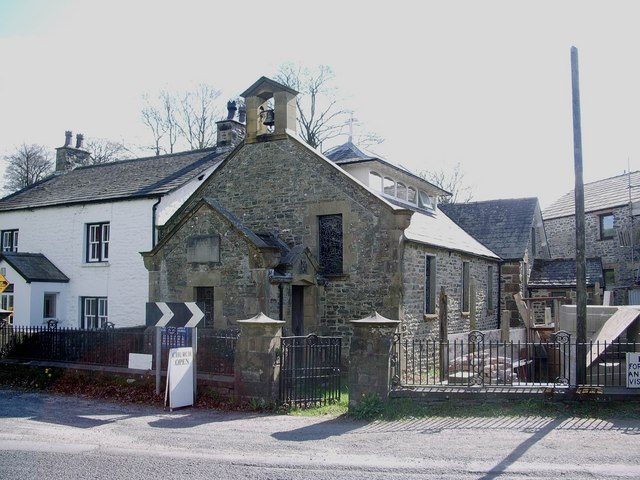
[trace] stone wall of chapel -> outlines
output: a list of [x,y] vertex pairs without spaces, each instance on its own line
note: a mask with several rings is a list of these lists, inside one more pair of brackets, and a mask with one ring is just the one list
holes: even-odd
[[[468,332],[470,328],[470,319],[468,314],[461,311],[462,287],[462,264],[467,260],[470,264],[470,277],[476,281],[476,328],[482,330],[498,328],[498,263],[487,260],[411,242],[406,244],[403,256],[404,300],[403,305],[404,333],[409,336],[425,336],[433,338],[439,338],[439,294],[443,285],[448,298],[448,333]],[[424,315],[425,276],[425,255],[436,256],[436,313],[432,315]],[[493,265],[493,309],[489,309],[487,299],[489,265]]]
[[[215,198],[247,227],[257,233],[275,232],[291,246],[302,245],[309,247],[313,255],[318,256],[318,215],[341,214],[343,223],[343,276],[328,277],[325,285],[318,288],[318,333],[349,335],[351,331],[350,321],[368,316],[373,310],[389,318],[398,318],[401,298],[400,285],[399,248],[402,229],[408,222],[408,214],[396,214],[387,206],[348,177],[334,165],[319,157],[314,151],[295,141],[288,139],[245,145],[213,174],[191,202],[207,196]],[[167,227],[180,219],[176,215]]]
[[[175,234],[164,243],[151,262],[149,270],[150,280],[150,301],[182,302],[195,300],[196,287],[214,287],[214,327],[223,329],[235,325],[235,321],[249,318],[261,312],[276,318],[268,307],[271,294],[265,268],[259,251],[254,248],[231,226],[207,206],[202,206],[189,218]],[[187,241],[191,236],[218,235],[220,239],[220,262],[200,263],[187,263]]]

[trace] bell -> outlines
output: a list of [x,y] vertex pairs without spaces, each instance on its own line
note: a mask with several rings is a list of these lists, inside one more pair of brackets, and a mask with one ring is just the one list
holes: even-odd
[[275,122],[274,114],[274,110],[270,109],[264,112],[264,119],[263,124],[266,126],[270,126],[268,127],[274,126]]

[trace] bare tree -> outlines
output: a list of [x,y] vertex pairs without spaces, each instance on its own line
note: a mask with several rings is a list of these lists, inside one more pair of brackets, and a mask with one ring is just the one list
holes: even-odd
[[17,148],[15,152],[6,156],[7,166],[5,174],[5,189],[10,192],[15,192],[43,179],[52,173],[53,167],[52,155],[47,147],[41,145],[31,144],[32,145],[23,144]]
[[172,153],[182,146],[191,150],[205,148],[215,145],[217,131],[216,122],[222,118],[222,111],[216,107],[216,102],[221,92],[209,85],[201,84],[194,91],[176,92],[161,91],[156,99],[152,99],[146,94],[144,98],[146,104],[142,111],[142,119],[144,124],[148,126],[152,134],[157,156],[162,152]]
[[97,164],[108,163],[120,160],[131,158],[131,151],[122,143],[102,138],[95,138],[87,141],[85,148],[90,154],[90,159],[88,163],[93,164]]
[[298,113],[297,120],[300,134],[305,142],[314,148],[319,148],[326,141],[344,133],[349,123],[351,111],[339,107],[338,101],[335,96],[336,90],[332,85],[334,75],[330,67],[320,64],[315,71],[289,63],[285,63],[280,66],[275,76],[275,80],[299,92],[296,98],[296,104]]
[[460,163],[457,163],[450,172],[445,172],[444,170],[424,171],[420,172],[420,176],[426,180],[451,193],[451,196],[441,196],[438,201],[443,204],[454,203],[469,203],[473,198],[473,194],[472,189],[464,184],[464,174],[461,169]]
[[221,94],[220,91],[206,84],[200,84],[195,91],[187,92],[183,95],[181,103],[179,128],[182,138],[186,140],[192,150],[206,148],[215,145],[217,130],[216,122],[222,119],[222,111],[215,107],[217,101]]

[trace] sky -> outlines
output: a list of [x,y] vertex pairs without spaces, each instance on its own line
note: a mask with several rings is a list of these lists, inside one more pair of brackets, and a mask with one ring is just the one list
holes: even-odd
[[[632,1],[462,1],[400,0],[393,2],[254,0],[236,1],[91,0],[0,0],[0,159],[23,143],[43,145],[53,151],[64,144],[64,132],[83,133],[86,138],[105,138],[131,145],[150,145],[153,140],[140,118],[144,94],[189,89],[204,82],[222,91],[220,109],[262,76],[273,77],[284,61],[312,68],[322,64],[332,68],[343,108],[353,110],[360,130],[374,132],[386,141],[369,149],[414,171],[452,171],[458,164],[474,200],[537,197],[543,209],[575,187],[570,47],[578,50],[582,139],[582,176],[585,183],[640,169],[640,54],[639,3]],[[7,162],[0,162],[2,176]]]

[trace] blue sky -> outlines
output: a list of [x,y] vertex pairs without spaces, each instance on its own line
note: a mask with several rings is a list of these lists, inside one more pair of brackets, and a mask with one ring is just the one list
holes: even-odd
[[353,109],[362,129],[375,132],[387,140],[372,150],[414,170],[449,170],[459,163],[476,200],[537,196],[544,207],[573,188],[575,182],[572,135],[570,47],[577,46],[579,54],[585,183],[640,168],[640,69],[638,15],[640,8],[632,1],[482,1],[403,1],[382,3],[275,1],[216,2],[189,0],[180,1],[0,0],[0,157],[23,142],[43,144],[53,150],[64,143],[64,130],[139,145],[151,142],[140,118],[143,95],[165,89],[178,90],[206,82],[222,90],[221,107],[263,75],[271,77],[285,60],[313,67],[322,63],[332,68],[346,108]]

